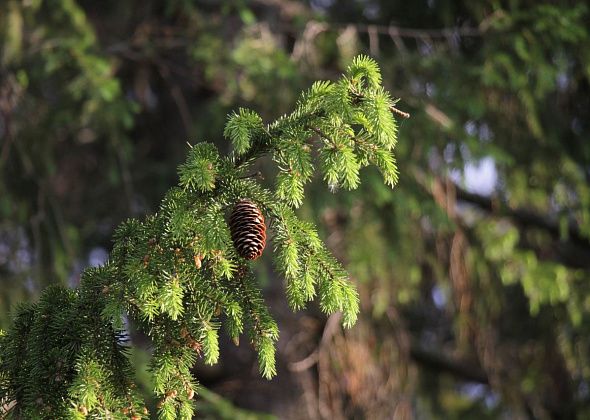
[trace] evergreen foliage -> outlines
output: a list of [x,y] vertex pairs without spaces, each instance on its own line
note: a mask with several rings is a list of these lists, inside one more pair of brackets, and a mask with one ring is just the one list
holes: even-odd
[[[128,358],[124,322],[127,317],[152,339],[153,355],[150,367],[160,419],[191,418],[194,410],[193,399],[198,386],[190,371],[199,356],[209,365],[219,360],[219,335],[223,329],[237,342],[246,333],[258,355],[260,374],[269,379],[275,375],[275,345],[280,331],[265,302],[249,261],[236,254],[226,219],[234,204],[244,198],[252,199],[270,222],[276,269],[285,276],[287,298],[292,309],[300,309],[317,296],[326,315],[342,310],[344,327],[352,327],[359,311],[359,297],[345,271],[321,241],[313,225],[299,219],[293,209],[304,201],[304,188],[318,166],[330,188],[355,189],[359,184],[359,169],[372,164],[379,168],[386,183],[394,186],[398,176],[392,152],[396,141],[396,124],[391,112],[394,102],[382,87],[378,66],[371,58],[357,57],[339,81],[315,83],[298,101],[295,111],[266,126],[255,112],[242,109],[229,117],[224,133],[235,149],[229,157],[221,156],[214,144],[202,143],[191,146],[186,162],[179,166],[179,185],[169,190],[156,213],[141,221],[134,219],[124,222],[114,233],[114,246],[109,261],[100,267],[87,269],[77,290],[56,286],[46,289],[38,303],[22,306],[17,312],[12,326],[0,339],[0,400],[11,418],[147,418],[148,412],[136,391]],[[251,164],[262,155],[270,155],[278,167],[276,188],[272,191],[246,175]]]
[[[412,416],[422,418],[590,418],[590,298],[590,123],[590,9],[586,3],[572,0],[491,2],[447,1],[405,3],[386,0],[279,1],[143,0],[119,1],[3,0],[0,5],[0,328],[8,329],[10,310],[18,302],[36,300],[48,284],[78,284],[82,267],[103,263],[115,226],[128,217],[154,213],[168,188],[177,182],[176,166],[186,155],[185,139],[207,139],[226,151],[222,135],[227,113],[242,107],[253,109],[267,122],[291,110],[301,89],[316,79],[335,80],[357,54],[370,52],[381,63],[383,84],[407,101],[412,118],[402,123],[405,140],[394,149],[404,175],[393,192],[374,169],[364,170],[360,187],[346,194],[328,194],[320,181],[305,185],[305,200],[297,214],[322,223],[321,236],[358,284],[363,313],[351,331],[335,331],[314,307],[302,316],[286,313],[280,284],[272,283],[266,301],[279,324],[284,345],[276,355],[277,365],[287,367],[276,381],[265,383],[244,353],[249,345],[243,336],[241,348],[221,348],[224,361],[202,375],[196,411],[202,418],[240,418],[217,410],[226,404],[206,396],[209,388],[242,407],[271,412],[284,419],[315,418]],[[150,374],[143,368],[150,357],[139,341],[130,351],[138,388],[152,411]],[[253,168],[274,182],[272,159],[263,159]],[[256,263],[256,273],[266,273],[271,259],[266,257]]]

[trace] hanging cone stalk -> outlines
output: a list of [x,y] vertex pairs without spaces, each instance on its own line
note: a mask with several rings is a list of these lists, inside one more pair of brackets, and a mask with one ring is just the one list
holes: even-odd
[[254,260],[261,256],[266,244],[266,229],[264,217],[258,207],[251,200],[243,199],[236,204],[230,216],[229,223],[232,240],[239,255],[245,259]]

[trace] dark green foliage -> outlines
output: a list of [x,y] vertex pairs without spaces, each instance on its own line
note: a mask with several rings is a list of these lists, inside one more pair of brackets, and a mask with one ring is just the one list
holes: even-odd
[[[85,412],[91,412],[104,417],[109,412],[127,409],[131,413],[144,411],[141,399],[133,393],[131,368],[126,357],[125,338],[121,331],[114,329],[109,319],[101,314],[106,303],[102,288],[113,280],[111,266],[107,265],[98,269],[89,269],[85,274],[85,283],[77,290],[69,290],[59,286],[52,286],[46,289],[38,303],[21,309],[16,313],[13,327],[2,337],[1,348],[2,373],[5,377],[2,389],[2,401],[8,403],[17,402],[9,413],[17,418],[79,418]],[[94,285],[89,288],[89,281]]]
[[[339,82],[318,82],[301,98],[294,112],[265,127],[258,115],[244,109],[229,117],[225,133],[234,145],[234,155],[222,158],[213,144],[203,143],[192,145],[185,163],[179,166],[180,183],[166,194],[157,213],[140,221],[131,218],[115,231],[113,252],[105,266],[85,270],[79,289],[71,290],[56,286],[45,290],[38,304],[20,309],[11,328],[2,338],[0,349],[2,379],[1,402],[16,403],[9,413],[27,418],[146,417],[148,412],[134,392],[133,375],[126,357],[122,319],[125,314],[153,341],[153,356],[150,366],[160,419],[192,418],[193,397],[198,386],[190,371],[199,356],[210,365],[219,360],[219,336],[224,318],[226,332],[237,341],[245,332],[258,355],[260,374],[269,379],[276,374],[275,347],[279,332],[252,271],[253,263],[238,255],[230,238],[227,216],[234,204],[246,196],[262,210],[273,233],[276,269],[285,276],[288,301],[297,310],[317,296],[321,310],[327,314],[342,311],[344,327],[352,327],[358,316],[359,298],[344,269],[323,244],[312,225],[299,219],[292,208],[304,202],[304,185],[313,177],[312,149],[316,149],[320,167],[330,187],[357,188],[360,168],[374,162],[382,171],[386,182],[392,185],[398,177],[391,151],[395,145],[396,125],[389,108],[393,103],[380,85],[380,76],[376,63],[367,57],[358,57]],[[267,190],[256,181],[243,177],[254,157],[270,153],[279,168],[276,191]]]

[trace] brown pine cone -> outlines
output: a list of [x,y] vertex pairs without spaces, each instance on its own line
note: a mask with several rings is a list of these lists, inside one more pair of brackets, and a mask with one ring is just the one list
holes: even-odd
[[235,206],[230,216],[229,223],[232,240],[239,255],[245,259],[254,260],[261,256],[266,244],[266,229],[264,216],[254,202],[248,199],[241,199]]

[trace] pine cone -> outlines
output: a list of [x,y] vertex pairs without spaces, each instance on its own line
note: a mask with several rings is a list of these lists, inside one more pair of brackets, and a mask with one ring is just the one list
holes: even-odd
[[240,256],[247,259],[252,260],[259,258],[262,254],[266,244],[266,229],[264,217],[256,204],[247,199],[241,199],[235,206],[230,216],[229,224],[232,240],[237,251]]

